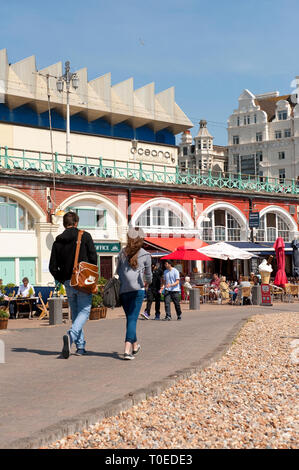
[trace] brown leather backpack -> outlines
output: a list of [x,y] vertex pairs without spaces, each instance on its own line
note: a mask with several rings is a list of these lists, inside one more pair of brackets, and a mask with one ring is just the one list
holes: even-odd
[[78,238],[76,248],[73,271],[70,283],[70,286],[80,291],[90,294],[96,294],[98,290],[98,281],[99,275],[98,270],[98,266],[87,262],[82,261],[78,263],[79,254],[81,243],[82,236],[84,231],[80,230],[78,234]]

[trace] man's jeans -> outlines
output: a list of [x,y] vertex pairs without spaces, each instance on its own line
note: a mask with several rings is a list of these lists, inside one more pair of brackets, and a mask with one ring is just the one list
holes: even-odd
[[127,320],[126,327],[126,336],[125,341],[133,344],[137,341],[136,332],[136,327],[137,321],[144,298],[144,290],[138,290],[130,292],[124,293],[120,295],[121,303],[125,312]]
[[173,301],[177,315],[177,317],[181,317],[182,311],[181,313],[180,302],[180,292],[176,291],[170,291],[166,290],[164,295],[165,307],[165,311],[166,317],[172,318],[171,317],[171,310],[170,306],[171,304],[171,300]]
[[77,290],[70,286],[70,282],[68,279],[64,284],[65,286],[72,317],[72,326],[68,333],[70,337],[71,343],[75,343],[78,349],[85,349],[85,345],[86,343],[84,339],[83,327],[89,317],[91,305],[92,298],[92,294],[88,294]]

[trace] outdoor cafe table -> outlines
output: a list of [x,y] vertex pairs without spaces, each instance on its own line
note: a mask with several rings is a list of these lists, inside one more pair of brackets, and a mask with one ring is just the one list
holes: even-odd
[[33,317],[33,304],[38,301],[38,297],[14,297],[9,299],[9,302],[15,302],[17,307],[16,318],[18,318],[19,314],[24,312],[20,312],[19,309],[20,305],[24,305],[28,304],[29,308],[29,318],[32,319]]

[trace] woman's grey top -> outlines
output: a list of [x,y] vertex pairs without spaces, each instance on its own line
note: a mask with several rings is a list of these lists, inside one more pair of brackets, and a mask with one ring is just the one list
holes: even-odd
[[134,291],[144,289],[144,282],[151,283],[152,279],[151,262],[151,257],[149,253],[142,248],[138,252],[138,267],[134,270],[130,265],[123,249],[118,256],[118,263],[117,268],[115,273],[119,275],[120,285],[120,294]]

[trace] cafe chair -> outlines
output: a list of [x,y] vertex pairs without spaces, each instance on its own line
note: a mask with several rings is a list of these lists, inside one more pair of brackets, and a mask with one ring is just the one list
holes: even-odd
[[284,289],[280,287],[273,284],[271,284],[270,287],[270,291],[272,299],[273,302],[276,299],[281,301],[282,302],[283,302],[283,298],[285,294],[285,293]]
[[[40,293],[39,291],[38,296],[42,305],[37,305],[37,306],[41,311],[41,312],[38,318],[40,320],[46,317],[47,318],[49,318],[49,307],[48,300],[46,304],[45,304],[42,298],[41,291]],[[53,291],[50,291],[49,298],[51,298],[53,294]]]
[[285,298],[287,298],[289,303],[292,301],[293,303],[294,301],[295,296],[298,296],[299,287],[298,285],[286,284],[285,287]]

